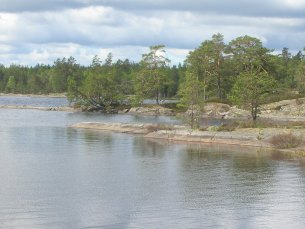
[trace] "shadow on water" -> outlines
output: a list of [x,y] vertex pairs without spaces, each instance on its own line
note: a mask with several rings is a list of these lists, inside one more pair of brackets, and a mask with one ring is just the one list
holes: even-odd
[[69,140],[74,141],[75,139],[79,139],[83,140],[86,144],[90,144],[95,143],[106,145],[111,145],[113,142],[113,137],[111,133],[104,132],[91,130],[81,130],[70,128],[68,128],[67,131],[67,136]]

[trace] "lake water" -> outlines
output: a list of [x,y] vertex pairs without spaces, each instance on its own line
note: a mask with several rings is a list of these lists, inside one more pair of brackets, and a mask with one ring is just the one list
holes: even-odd
[[43,107],[59,107],[68,106],[69,104],[66,98],[59,98],[61,97],[56,98],[40,97],[20,96],[0,96],[0,105],[10,105],[21,106],[26,105],[24,106]]
[[141,117],[126,115],[108,115],[29,110],[0,109],[0,228],[116,228],[304,228],[305,222],[305,161],[300,159],[286,158],[275,152],[266,152],[247,148],[189,145],[150,140],[134,135],[70,129],[71,124],[81,121],[126,122],[166,122],[175,123],[179,121],[166,117]]

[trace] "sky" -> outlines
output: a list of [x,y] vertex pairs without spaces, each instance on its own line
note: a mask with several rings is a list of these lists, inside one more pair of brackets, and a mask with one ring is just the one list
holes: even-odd
[[73,56],[81,65],[89,65],[94,55],[98,55],[104,60],[110,51],[114,56],[114,60],[127,58],[133,61],[139,61],[143,53],[147,52],[149,46],[161,44],[166,45],[167,55],[174,65],[183,61],[189,52],[199,46],[204,40],[211,39],[212,35],[218,33],[223,34],[226,43],[239,36],[249,35],[260,39],[265,46],[278,52],[284,47],[288,47],[293,54],[305,47],[305,0],[187,0],[155,0],[151,1],[143,0],[1,0],[0,9],[0,63],[6,65],[14,63],[24,65],[51,64],[58,58]]

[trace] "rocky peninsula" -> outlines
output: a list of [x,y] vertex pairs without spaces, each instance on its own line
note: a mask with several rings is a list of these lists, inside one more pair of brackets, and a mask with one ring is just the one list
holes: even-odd
[[[263,128],[265,129],[257,128],[242,128],[231,131],[219,131],[207,130],[203,131],[190,129],[185,126],[179,125],[149,124],[134,124],[112,123],[81,122],[83,123],[78,123],[71,126],[72,128],[76,128],[123,133],[134,134],[141,134],[144,138],[161,139],[171,141],[177,141],[187,143],[212,144],[231,145],[240,146],[259,147],[272,149],[276,149],[276,146],[271,142],[272,137],[282,134],[292,134],[298,136],[305,136],[305,129]],[[303,145],[289,149],[281,149],[282,152],[292,153],[298,155],[305,156],[305,146]]]
[[[305,98],[298,98],[300,99],[285,100],[261,106],[260,120],[267,120],[268,124],[260,127],[248,125],[252,123],[249,112],[227,104],[217,103],[206,103],[202,112],[201,116],[203,120],[216,119],[220,120],[221,125],[211,126],[201,126],[201,130],[191,130],[188,126],[178,125],[152,124],[104,123],[79,123],[72,126],[72,128],[79,128],[106,131],[135,134],[140,134],[146,138],[189,143],[233,145],[238,146],[263,147],[263,148],[276,149],[280,148],[274,142],[273,138],[279,135],[283,135],[283,138],[295,137],[298,144],[294,143],[280,150],[284,152],[291,152],[296,154],[305,155]],[[177,115],[184,116],[188,116],[188,111],[181,112],[166,106],[158,105],[143,105],[145,106],[126,109],[119,113],[135,115],[151,115],[155,116],[162,115],[173,116]],[[0,108],[11,109],[34,109],[46,111],[80,112],[82,110],[66,106],[60,107],[37,107],[25,105],[0,105]],[[231,125],[236,121],[244,121],[244,125]],[[229,122],[229,126],[225,125]]]

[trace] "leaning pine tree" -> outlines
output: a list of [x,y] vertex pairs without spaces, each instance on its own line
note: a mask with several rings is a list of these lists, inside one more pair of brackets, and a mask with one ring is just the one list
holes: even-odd
[[104,112],[109,113],[117,112],[119,107],[121,106],[124,100],[124,96],[121,89],[121,85],[116,82],[115,75],[114,67],[112,64],[111,55],[108,55],[104,65],[101,65],[99,61],[97,61],[97,57],[94,58],[92,64],[84,74],[83,78],[81,82],[77,82],[74,78],[70,77],[68,79],[68,97],[70,101],[83,106],[88,110],[93,111],[99,110]]

